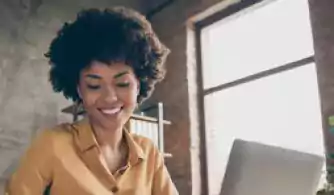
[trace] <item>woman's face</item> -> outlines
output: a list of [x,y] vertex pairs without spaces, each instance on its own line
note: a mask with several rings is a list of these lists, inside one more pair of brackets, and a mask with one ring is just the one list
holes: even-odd
[[106,129],[113,129],[122,128],[133,112],[137,104],[137,97],[139,90],[139,83],[131,67],[123,63],[114,63],[109,65],[101,62],[93,61],[90,67],[83,70],[80,74],[78,89],[79,94],[83,102],[84,107],[90,120],[93,125],[98,125]]

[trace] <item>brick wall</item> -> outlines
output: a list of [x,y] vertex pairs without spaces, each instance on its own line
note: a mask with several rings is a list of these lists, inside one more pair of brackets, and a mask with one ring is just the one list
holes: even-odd
[[[164,43],[172,50],[166,65],[168,70],[165,81],[158,85],[154,94],[150,101],[163,101],[165,105],[165,117],[173,123],[165,132],[165,145],[166,151],[173,154],[173,158],[167,159],[167,166],[178,189],[181,194],[200,194],[202,182],[200,164],[200,139],[197,106],[196,62],[194,32],[191,28],[191,20],[197,19],[198,13],[202,17],[203,12],[208,13],[214,12],[234,2],[229,0],[223,2],[215,0],[191,0],[187,1],[177,1],[157,14],[152,19],[152,23],[155,30]],[[218,4],[215,8],[211,9],[211,6]]]
[[[334,11],[333,13],[334,5],[334,1],[328,0],[323,0],[319,1],[315,0],[309,0],[310,4],[310,12],[313,29],[314,40],[315,54],[315,58],[318,70],[318,76],[321,100],[322,106],[324,134],[327,153],[333,155],[334,153],[334,134],[329,131],[330,127],[329,128],[328,117],[334,115],[334,19]],[[327,159],[328,169],[332,169],[332,173],[334,170],[334,156]],[[333,184],[334,182],[334,178],[333,175],[330,179]]]

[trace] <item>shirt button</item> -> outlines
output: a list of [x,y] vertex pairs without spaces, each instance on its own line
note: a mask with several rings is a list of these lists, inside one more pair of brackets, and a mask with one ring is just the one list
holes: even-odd
[[119,190],[117,186],[115,186],[111,188],[111,191],[114,193],[118,192]]

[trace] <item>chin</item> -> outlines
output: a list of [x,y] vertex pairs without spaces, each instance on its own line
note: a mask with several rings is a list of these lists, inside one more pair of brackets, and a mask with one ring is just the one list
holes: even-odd
[[104,123],[103,125],[106,130],[110,130],[123,129],[123,125],[120,123],[108,122],[104,122]]
[[108,129],[113,130],[121,128],[123,129],[123,127],[125,123],[124,124],[123,120],[120,119],[116,120],[107,119],[104,119],[100,120],[100,122],[104,128],[110,130]]

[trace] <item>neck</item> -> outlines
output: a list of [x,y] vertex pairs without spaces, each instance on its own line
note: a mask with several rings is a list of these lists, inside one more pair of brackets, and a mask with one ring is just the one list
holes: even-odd
[[112,129],[108,128],[104,128],[100,126],[95,126],[93,125],[94,132],[98,143],[100,147],[105,148],[103,147],[107,147],[114,151],[120,150],[122,144],[123,138],[123,128],[116,128]]

